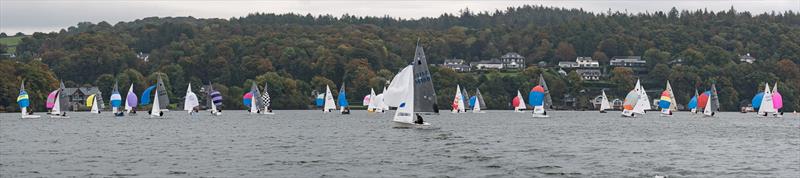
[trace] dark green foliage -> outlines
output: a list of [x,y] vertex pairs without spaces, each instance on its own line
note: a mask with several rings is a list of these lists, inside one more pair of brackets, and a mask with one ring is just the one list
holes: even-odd
[[[529,67],[543,60],[554,66],[560,60],[574,60],[574,56],[594,56],[605,66],[612,56],[637,55],[648,61],[648,68],[656,72],[642,77],[646,89],[663,89],[666,78],[671,81],[679,102],[686,102],[695,89],[706,90],[712,82],[717,84],[723,110],[736,109],[739,100],[750,99],[764,82],[778,83],[788,110],[800,109],[800,80],[797,65],[800,61],[800,16],[795,12],[752,15],[746,12],[677,11],[636,14],[614,13],[596,14],[574,9],[523,6],[502,11],[474,13],[466,10],[461,14],[444,14],[439,17],[410,20],[385,17],[360,17],[345,15],[341,17],[288,14],[251,14],[245,17],[226,19],[197,19],[192,17],[162,18],[154,17],[111,25],[105,22],[97,24],[82,23],[57,33],[37,33],[23,38],[16,48],[18,59],[25,62],[40,59],[50,67],[32,73],[2,73],[1,78],[10,79],[9,89],[13,89],[21,78],[39,80],[35,73],[51,73],[71,83],[100,85],[107,95],[110,74],[119,82],[121,93],[125,93],[132,81],[138,94],[154,82],[153,73],[162,72],[172,101],[179,102],[189,82],[196,86],[210,82],[228,87],[224,92],[226,109],[242,109],[241,96],[253,81],[270,83],[275,109],[302,109],[311,104],[311,90],[323,91],[326,84],[335,92],[345,82],[350,102],[356,104],[374,87],[378,93],[392,76],[411,61],[417,41],[424,47],[430,64],[441,64],[445,58],[460,58],[470,62],[498,57],[507,52],[516,52],[526,57]],[[599,94],[599,88],[611,88],[608,94],[615,98],[623,97],[632,87],[637,77],[627,68],[605,68],[609,76],[602,81],[582,81],[556,73],[556,69],[540,69],[536,67],[514,72],[489,72],[457,73],[448,69],[431,67],[440,106],[445,110],[451,101],[457,83],[471,92],[480,87],[490,109],[508,109],[510,100],[519,89],[525,96],[537,82],[539,73],[543,73],[548,82],[555,105],[560,103],[565,93],[585,99]],[[739,64],[739,56],[749,53],[759,60],[754,64]],[[0,105],[9,106],[16,92],[4,93]],[[150,54],[147,62],[136,57],[138,53]],[[669,65],[674,59],[683,59],[683,66]],[[34,82],[55,85],[53,78]],[[585,90],[586,94],[575,93]]]

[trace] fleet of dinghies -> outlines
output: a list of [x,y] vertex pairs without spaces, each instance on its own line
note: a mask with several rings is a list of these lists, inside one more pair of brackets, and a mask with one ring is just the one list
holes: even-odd
[[[426,126],[431,125],[423,120],[423,115],[435,115],[439,113],[435,92],[423,48],[417,44],[413,61],[396,74],[380,94],[376,94],[374,89],[370,87],[370,93],[364,97],[363,104],[369,112],[383,113],[391,107],[397,108],[392,120],[400,126]],[[135,85],[131,84],[123,102],[116,81],[113,87],[110,98],[111,109],[114,116],[136,115],[137,106],[153,105],[148,113],[149,116],[163,118],[170,102],[166,88],[160,76],[158,76],[157,83],[146,88],[139,99],[133,90]],[[530,90],[527,104],[520,90],[512,99],[511,104],[515,112],[523,112],[531,107],[532,118],[550,117],[546,111],[554,106],[544,77],[540,73],[538,84]],[[765,83],[764,90],[755,95],[751,103],[759,117],[780,117],[784,114],[780,110],[783,105],[782,98],[778,90],[777,83],[771,88],[769,83]],[[626,117],[634,117],[641,115],[652,109],[649,98],[638,79],[633,89],[628,92],[623,101],[621,116]],[[719,110],[719,97],[714,83],[709,89],[699,94],[697,88],[694,95],[689,101],[686,108],[693,114],[700,112],[706,117],[714,117]],[[451,107],[453,113],[464,113],[470,109],[475,113],[482,113],[488,109],[480,90],[476,88],[474,96],[469,96],[465,88],[457,84]],[[254,81],[250,90],[242,96],[243,104],[250,109],[246,111],[253,114],[274,114],[271,107],[271,98],[268,91],[268,85],[266,81],[262,92]],[[341,114],[349,114],[350,110],[344,82],[339,89],[337,103],[331,91],[330,86],[326,85],[324,93],[314,92],[316,106],[321,107],[323,112],[327,113],[338,109]],[[49,93],[46,100],[47,115],[52,118],[68,118],[66,111],[67,101],[64,84],[60,82],[59,88]],[[665,89],[659,95],[657,104],[661,116],[672,116],[678,109],[678,103],[669,81],[667,80]],[[221,116],[222,94],[209,83],[205,89],[208,109],[212,116]],[[29,109],[31,102],[23,80],[16,100],[20,108],[22,118],[39,118]],[[191,115],[198,113],[200,106],[198,95],[193,92],[190,84],[188,84],[182,107]],[[88,96],[85,102],[91,113],[100,114],[104,106],[100,95],[94,94]],[[599,111],[603,113],[613,108],[605,91],[601,90]]]

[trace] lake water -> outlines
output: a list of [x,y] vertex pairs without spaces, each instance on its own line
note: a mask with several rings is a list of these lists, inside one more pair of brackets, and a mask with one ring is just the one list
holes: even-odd
[[489,111],[483,114],[466,113],[462,114],[443,113],[426,119],[434,127],[423,129],[397,129],[391,121],[393,112],[378,114],[355,111],[348,116],[317,111],[277,111],[276,115],[251,115],[242,111],[226,111],[224,116],[212,117],[205,111],[191,118],[184,112],[168,112],[168,119],[148,119],[144,116],[114,118],[111,114],[69,113],[72,119],[19,119],[16,113],[0,113],[0,177],[132,176],[153,177],[308,177],[332,176],[339,177],[444,177],[528,177],[551,176],[586,177],[651,177],[657,175],[677,177],[800,177],[800,117],[787,113],[784,118],[756,118],[754,114],[720,113],[718,118],[703,118],[684,112],[676,113],[676,117],[660,117],[655,112],[640,118],[621,118],[618,111],[602,114],[596,112],[550,111],[552,118],[531,118],[529,113],[516,113],[509,111]]

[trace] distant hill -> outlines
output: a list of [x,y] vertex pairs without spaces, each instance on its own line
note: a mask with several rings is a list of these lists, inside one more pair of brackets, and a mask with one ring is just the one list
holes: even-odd
[[[241,96],[253,81],[270,83],[276,109],[305,108],[312,102],[311,91],[321,89],[327,84],[333,87],[345,83],[352,101],[358,101],[372,88],[379,89],[403,66],[410,62],[417,42],[423,46],[430,64],[441,64],[446,58],[459,58],[471,62],[499,57],[508,52],[515,52],[525,57],[527,68],[514,75],[491,72],[457,73],[448,69],[433,67],[434,82],[441,106],[445,108],[451,99],[456,83],[469,89],[480,88],[490,109],[510,109],[509,103],[516,90],[527,91],[534,86],[539,73],[545,72],[552,91],[561,95],[553,97],[558,106],[565,93],[576,97],[581,104],[598,93],[597,87],[609,88],[608,94],[620,98],[630,89],[637,78],[642,79],[647,89],[662,89],[666,80],[670,80],[679,102],[686,102],[696,89],[703,91],[715,82],[720,92],[722,110],[737,110],[740,104],[753,96],[764,82],[778,83],[788,110],[800,108],[800,26],[800,15],[795,12],[779,12],[767,14],[753,14],[732,9],[725,11],[688,10],[631,14],[617,12],[600,14],[580,10],[523,5],[493,12],[472,12],[465,10],[458,14],[444,14],[438,17],[410,20],[387,17],[323,16],[254,13],[241,18],[221,19],[199,19],[191,17],[153,17],[114,24],[102,23],[80,23],[56,33],[36,33],[17,41],[16,53],[19,61],[26,62],[38,59],[56,76],[74,85],[97,85],[107,92],[115,80],[123,87],[134,83],[137,92],[152,84],[156,71],[165,74],[172,101],[180,101],[187,85],[213,82],[226,95],[224,103],[227,108],[242,109]],[[561,61],[574,61],[577,56],[590,56],[598,60],[606,72],[599,83],[580,81],[580,77],[558,75],[556,67],[539,68],[534,65],[542,61],[553,65]],[[608,60],[614,56],[641,56],[647,63],[648,74],[634,75],[627,70],[608,67]],[[21,79],[38,80],[22,71],[16,76],[0,76],[0,83],[17,84]],[[739,62],[740,55],[749,54],[757,60],[752,64]],[[15,92],[4,92],[2,97],[15,97]],[[669,63],[678,59],[683,61],[680,66]],[[7,91],[15,91],[15,85],[7,85]],[[1,106],[10,106],[14,103],[0,101]]]

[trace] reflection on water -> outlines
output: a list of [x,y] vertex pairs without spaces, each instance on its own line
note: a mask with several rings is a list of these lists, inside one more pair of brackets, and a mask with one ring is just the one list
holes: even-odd
[[116,176],[162,177],[166,176],[245,177],[314,177],[321,176],[370,177],[375,175],[390,176],[443,176],[466,177],[503,176],[521,177],[538,176],[610,177],[626,176],[645,177],[664,175],[683,177],[800,177],[800,118],[791,115],[778,119],[755,118],[753,114],[723,113],[716,119],[696,117],[687,113],[676,113],[676,117],[661,117],[651,113],[641,118],[620,118],[618,112],[603,114],[595,112],[548,112],[554,117],[532,119],[529,114],[506,111],[489,111],[483,114],[464,113],[460,114],[444,113],[426,118],[433,127],[408,129],[393,129],[392,112],[377,114],[355,111],[350,115],[312,111],[278,111],[276,115],[253,115],[240,111],[226,111],[224,116],[212,117],[202,111],[200,116],[188,116],[183,112],[170,112],[167,119],[151,119],[145,116],[114,118],[109,114],[70,113],[72,119],[18,119],[18,114],[0,114],[0,175],[13,177]]

